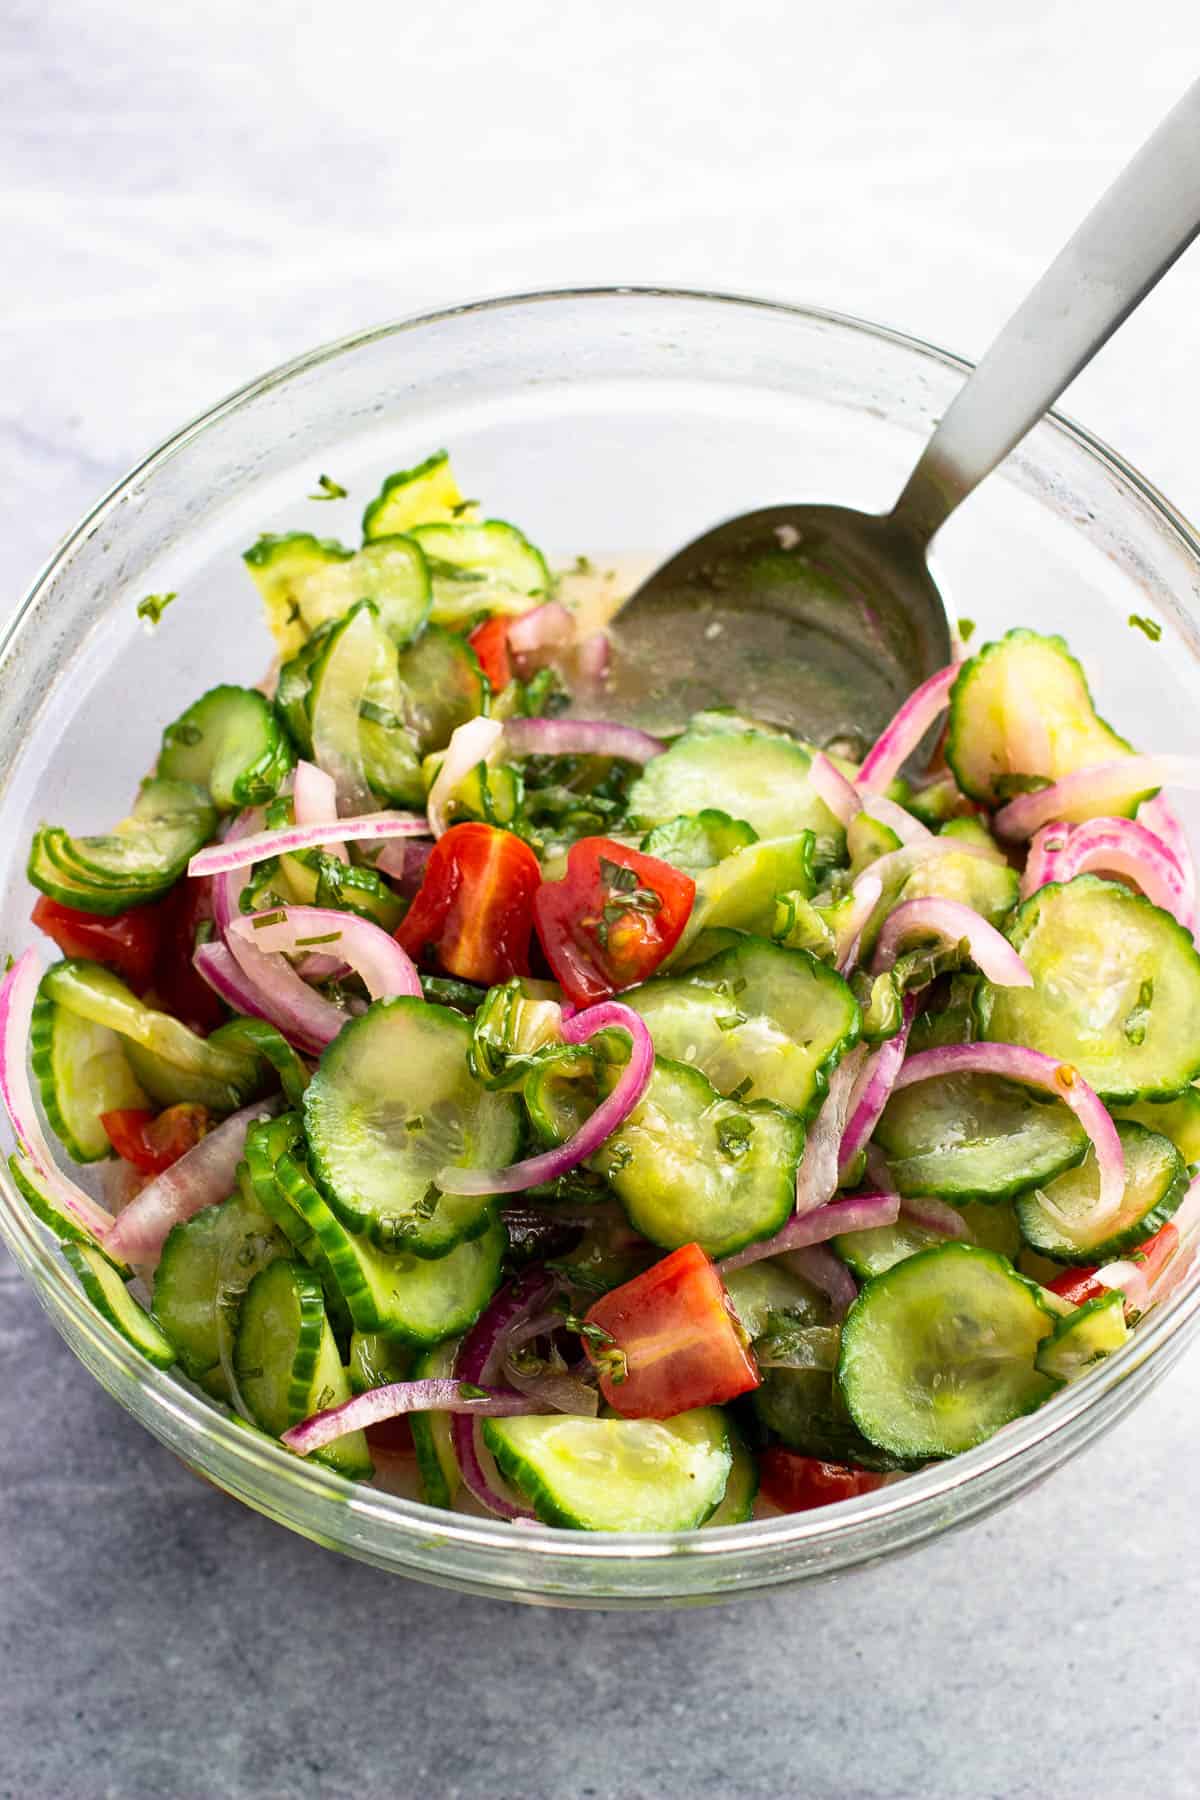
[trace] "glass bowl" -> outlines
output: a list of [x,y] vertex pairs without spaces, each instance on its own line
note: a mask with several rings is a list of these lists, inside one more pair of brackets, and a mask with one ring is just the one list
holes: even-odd
[[[886,509],[968,366],[937,349],[883,328],[825,312],[727,296],[625,289],[531,295],[470,305],[370,331],[302,357],[234,395],[160,447],[81,522],[36,581],[0,641],[0,901],[8,950],[33,941],[24,860],[32,828],[42,816],[84,830],[116,818],[155,754],[162,723],[215,681],[256,679],[271,647],[238,553],[263,529],[306,529],[348,537],[381,476],[448,444],[463,488],[559,557],[666,553],[722,517],[779,501],[821,499]],[[692,1604],[828,1575],[910,1549],[1015,1497],[1117,1421],[1176,1359],[1198,1326],[1200,1287],[1195,1271],[1114,1357],[979,1449],[858,1499],[818,1511],[683,1535],[591,1535],[448,1514],[340,1478],[242,1429],[182,1379],[155,1371],[93,1310],[5,1175],[0,1183],[0,1232],[61,1335],[106,1389],[197,1472],[284,1525],[378,1567],[468,1591],[562,1605],[634,1607]],[[981,638],[1019,623],[1064,632],[1092,671],[1100,709],[1144,749],[1185,749],[1200,711],[1199,542],[1185,521],[1119,457],[1064,419],[1049,417],[948,525],[939,542],[939,574]],[[135,616],[140,597],[172,589],[180,595],[153,634]],[[318,508],[305,499],[325,471],[353,495]],[[1153,616],[1164,630],[1159,644],[1128,628],[1130,613]]]

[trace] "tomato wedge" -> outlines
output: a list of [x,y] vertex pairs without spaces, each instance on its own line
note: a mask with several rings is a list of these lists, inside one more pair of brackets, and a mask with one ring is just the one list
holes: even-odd
[[599,1371],[601,1391],[615,1410],[630,1418],[667,1418],[694,1408],[723,1403],[758,1386],[759,1376],[754,1357],[729,1306],[726,1291],[715,1266],[695,1243],[679,1248],[650,1269],[597,1300],[586,1315],[585,1325],[597,1328],[583,1337],[587,1354]]
[[541,869],[533,850],[514,834],[482,822],[469,821],[451,827],[432,848],[421,886],[394,937],[415,960],[467,981],[490,986],[530,972],[529,956],[534,900],[541,881]]
[[[1147,1285],[1152,1287],[1179,1246],[1179,1234],[1175,1225],[1169,1221],[1155,1234],[1129,1253],[1126,1260],[1143,1266]],[[1050,1290],[1075,1305],[1082,1305],[1111,1291],[1107,1286],[1097,1280],[1098,1266],[1068,1269],[1048,1284]]]
[[1099,1270],[1097,1266],[1068,1269],[1047,1284],[1050,1291],[1074,1305],[1078,1306],[1101,1296],[1108,1290],[1095,1279]]
[[691,877],[659,859],[636,852],[610,839],[596,837],[581,839],[569,850],[566,873],[560,881],[542,883],[534,904],[534,921],[545,955],[559,983],[573,1002],[583,1007],[648,978],[678,942],[690,915],[696,887]]
[[483,622],[469,634],[468,640],[494,693],[498,693],[512,681],[514,674],[508,640],[508,633],[511,620],[503,615],[498,615]]
[[38,898],[32,912],[32,922],[55,942],[64,955],[96,961],[116,971],[140,993],[150,982],[161,941],[162,925],[160,909],[152,904],[107,917],[68,907],[44,895]]
[[155,1176],[163,1172],[199,1143],[209,1129],[210,1117],[204,1105],[181,1103],[168,1108],[156,1116],[152,1111],[132,1108],[111,1110],[100,1115],[102,1124],[117,1154],[147,1176]]
[[776,1446],[764,1451],[759,1458],[760,1492],[765,1499],[784,1512],[805,1511],[874,1491],[882,1485],[882,1476],[858,1468],[826,1462]]

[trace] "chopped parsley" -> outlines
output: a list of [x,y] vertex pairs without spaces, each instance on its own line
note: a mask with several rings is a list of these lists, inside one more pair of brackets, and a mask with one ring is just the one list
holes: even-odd
[[1140,631],[1152,642],[1158,642],[1162,636],[1162,626],[1155,620],[1147,616],[1131,613],[1128,619],[1129,626]]
[[177,592],[171,591],[166,593],[148,595],[138,602],[136,609],[137,616],[155,628],[159,624],[167,607],[178,598]]
[[318,491],[309,493],[308,499],[314,501],[328,501],[346,497],[348,493],[347,489],[327,475],[323,473],[318,477]]

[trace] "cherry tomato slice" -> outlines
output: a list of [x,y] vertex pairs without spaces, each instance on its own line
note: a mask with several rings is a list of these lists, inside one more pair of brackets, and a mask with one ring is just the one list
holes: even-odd
[[805,1511],[874,1491],[882,1485],[882,1476],[858,1468],[820,1461],[777,1446],[764,1451],[759,1458],[760,1492],[765,1499],[784,1512]]
[[394,937],[416,961],[464,980],[490,986],[530,972],[529,955],[534,899],[541,881],[540,864],[529,846],[513,834],[483,822],[469,821],[451,827],[433,847],[420,888]]
[[757,1365],[731,1309],[717,1268],[695,1243],[679,1248],[650,1269],[595,1301],[584,1322],[597,1327],[607,1338],[584,1335],[586,1352],[600,1372],[600,1388],[613,1409],[630,1418],[666,1418],[694,1408],[723,1403],[759,1385]]
[[115,1109],[99,1116],[116,1153],[146,1176],[155,1176],[163,1172],[199,1143],[209,1128],[210,1120],[207,1109],[200,1104],[182,1103],[166,1109],[158,1115],[143,1109]]
[[475,653],[493,692],[498,693],[512,681],[514,674],[508,640],[508,633],[511,620],[503,615],[498,615],[483,622],[470,633],[467,641]]
[[1095,1279],[1099,1266],[1067,1269],[1048,1284],[1048,1289],[1077,1307],[1104,1294],[1108,1290]]
[[162,924],[159,906],[138,907],[116,915],[104,916],[68,907],[44,895],[38,898],[32,912],[32,922],[55,942],[64,955],[95,961],[115,970],[139,993],[149,984],[160,947]]
[[568,852],[566,873],[560,881],[542,883],[534,903],[534,921],[545,955],[560,985],[577,1005],[586,1006],[648,978],[675,946],[686,925],[696,893],[693,878],[657,858],[646,856],[607,838],[581,838]]

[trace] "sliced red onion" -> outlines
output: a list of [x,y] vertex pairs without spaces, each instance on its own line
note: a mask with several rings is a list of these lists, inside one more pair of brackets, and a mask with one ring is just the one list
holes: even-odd
[[311,848],[334,847],[349,842],[372,842],[428,837],[430,828],[424,815],[390,811],[379,811],[338,820],[324,821],[256,833],[205,848],[192,858],[187,870],[190,876],[219,875],[246,868],[273,856],[291,854]]
[[943,1046],[914,1055],[905,1062],[892,1088],[895,1093],[922,1081],[967,1073],[994,1075],[1043,1090],[1065,1103],[1078,1117],[1094,1147],[1100,1180],[1100,1191],[1094,1219],[1099,1224],[1119,1210],[1125,1191],[1125,1159],[1116,1126],[1095,1092],[1072,1065],[1024,1047],[999,1043]]
[[423,838],[418,840],[407,840],[385,844],[376,861],[376,869],[394,882],[401,897],[412,899],[421,885],[433,847],[431,839]]
[[785,1256],[787,1266],[827,1296],[831,1304],[833,1323],[840,1323],[857,1297],[858,1290],[853,1276],[845,1264],[826,1244],[817,1244],[792,1251]]
[[950,692],[960,671],[960,665],[952,664],[929,677],[903,704],[867,755],[858,773],[856,784],[860,789],[886,790],[918,747],[930,728],[949,704]]
[[[1036,834],[1029,860],[1044,880],[1068,881],[1081,874],[1091,872],[1116,875],[1135,883],[1145,896],[1190,929],[1191,907],[1184,876],[1173,855],[1153,832],[1134,820],[1119,818],[1098,818],[1074,827],[1049,826]],[[1055,836],[1056,831],[1065,833],[1065,839]]]
[[852,1095],[867,1054],[865,1046],[858,1046],[844,1057],[829,1079],[828,1092],[809,1128],[796,1182],[796,1215],[803,1216],[821,1208],[831,1199],[837,1188],[840,1150]]
[[1183,877],[1186,899],[1186,916],[1179,920],[1186,928],[1195,931],[1197,884],[1195,865],[1188,840],[1178,815],[1160,792],[1138,807],[1137,818],[1158,838],[1173,857]]
[[239,930],[244,914],[232,922],[225,941],[250,985],[255,1004],[255,1014],[274,1024],[293,1047],[302,1053],[318,1057],[346,1023],[347,1014],[313,990],[282,956],[269,955]]
[[988,847],[957,838],[931,835],[924,839],[905,845],[876,859],[856,879],[851,888],[852,904],[838,931],[837,968],[844,975],[851,971],[857,961],[861,939],[885,890],[894,894],[911,874],[931,861],[952,855],[968,855],[990,861],[1005,860]]
[[900,1214],[900,1198],[894,1193],[871,1193],[831,1202],[804,1216],[793,1218],[771,1238],[761,1240],[718,1262],[717,1267],[724,1274],[767,1258],[826,1242],[837,1235],[894,1224]]
[[364,770],[360,731],[360,707],[371,678],[377,648],[375,619],[366,609],[357,613],[342,630],[326,664],[312,716],[313,760],[335,783],[338,812],[345,815],[358,815],[372,807],[373,798]]
[[[541,1311],[554,1288],[553,1278],[535,1267],[501,1289],[463,1339],[455,1359],[454,1380],[475,1385],[489,1385],[504,1361],[510,1332],[528,1316]],[[490,1479],[483,1462],[475,1422],[469,1415],[453,1414],[450,1421],[451,1437],[465,1486],[492,1513],[507,1519],[534,1519],[534,1513],[499,1491],[498,1484]]]
[[518,662],[522,676],[528,674],[552,661],[556,654],[566,649],[574,640],[575,626],[573,616],[560,601],[548,601],[511,620],[506,634],[509,648]]
[[307,1455],[352,1432],[362,1430],[394,1418],[421,1411],[436,1411],[481,1417],[526,1414],[538,1411],[535,1402],[516,1390],[491,1390],[482,1395],[464,1394],[462,1382],[451,1378],[433,1378],[390,1384],[367,1391],[351,1399],[313,1415],[283,1433],[280,1441],[299,1455]]
[[[337,798],[336,785],[331,777],[311,762],[299,760],[294,773],[292,794],[295,826],[302,827],[329,824],[337,819]],[[337,860],[348,863],[348,853],[341,843],[331,845],[331,852]]]
[[611,642],[606,631],[598,629],[583,640],[577,649],[576,664],[579,677],[583,682],[598,685],[607,680],[611,659]]
[[808,774],[809,784],[822,802],[845,828],[862,809],[863,803],[854,785],[823,752],[817,751],[812,758]]
[[423,992],[414,963],[393,937],[373,922],[349,912],[327,908],[293,905],[236,919],[229,930],[236,955],[240,947],[238,939],[269,955],[297,954],[312,948],[340,958],[361,978],[373,1001],[401,996],[420,998]]
[[1004,837],[1017,840],[1031,837],[1042,825],[1059,818],[1078,823],[1123,811],[1149,790],[1168,785],[1194,789],[1200,786],[1200,758],[1174,754],[1132,755],[1077,771],[1045,788],[1018,796],[995,814],[994,827]]
[[943,1236],[959,1239],[969,1239],[971,1234],[963,1215],[953,1206],[933,1196],[901,1198],[900,1216],[921,1228],[934,1231]]
[[[214,878],[212,886],[213,921],[218,935],[223,939],[232,921],[238,914],[241,894],[247,883],[243,872],[234,870],[225,875]],[[224,834],[224,844],[230,845],[259,833],[265,814],[261,809],[247,809],[234,819]]]
[[581,1044],[602,1030],[616,1028],[628,1032],[632,1043],[631,1055],[611,1093],[598,1106],[573,1137],[560,1146],[499,1170],[448,1166],[436,1175],[436,1185],[445,1193],[466,1195],[511,1194],[559,1178],[593,1154],[622,1124],[643,1097],[655,1067],[653,1043],[643,1019],[630,1008],[616,1001],[603,1001],[562,1020],[562,1038],[566,1044]]
[[905,995],[903,1018],[900,1030],[869,1056],[857,1078],[849,1100],[847,1124],[842,1136],[839,1152],[839,1179],[846,1178],[855,1160],[868,1143],[890,1095],[906,1053],[908,1040],[917,1005],[916,995]]
[[1023,902],[1047,883],[1060,881],[1067,878],[1062,872],[1064,867],[1063,854],[1066,850],[1072,827],[1064,821],[1054,821],[1042,827],[1031,840],[1020,884],[1020,897]]
[[188,1220],[205,1207],[227,1198],[234,1187],[237,1167],[243,1155],[246,1136],[252,1124],[275,1115],[285,1104],[282,1094],[249,1105],[229,1117],[145,1187],[123,1211],[106,1236],[105,1249],[131,1263],[155,1262],[173,1226]]
[[835,935],[835,954],[837,970],[844,976],[851,973],[858,961],[863,932],[883,895],[883,881],[876,875],[868,870],[858,877],[853,885],[851,902],[838,925]]
[[872,817],[892,830],[903,845],[920,843],[932,839],[934,834],[906,809],[881,794],[869,793],[863,799],[863,809]]
[[95,1236],[107,1240],[114,1223],[112,1215],[59,1169],[41,1124],[34,1101],[28,1068],[33,1008],[41,978],[41,969],[37,951],[30,947],[10,968],[0,986],[0,1092],[16,1137],[51,1200],[67,1215]]
[[427,798],[427,812],[429,828],[434,836],[440,838],[449,827],[448,809],[459,786],[469,773],[480,764],[489,764],[498,751],[506,729],[500,721],[480,716],[467,721],[454,731]]
[[636,728],[600,720],[538,718],[512,718],[503,727],[505,751],[515,756],[542,755],[591,755],[612,757],[643,764],[662,753],[666,747],[660,740]]
[[948,947],[966,941],[975,967],[997,986],[1032,987],[1034,978],[1013,946],[974,909],[958,901],[936,896],[923,896],[901,903],[888,916],[880,932],[872,965],[874,972],[881,973],[893,967],[906,941],[933,936]]

